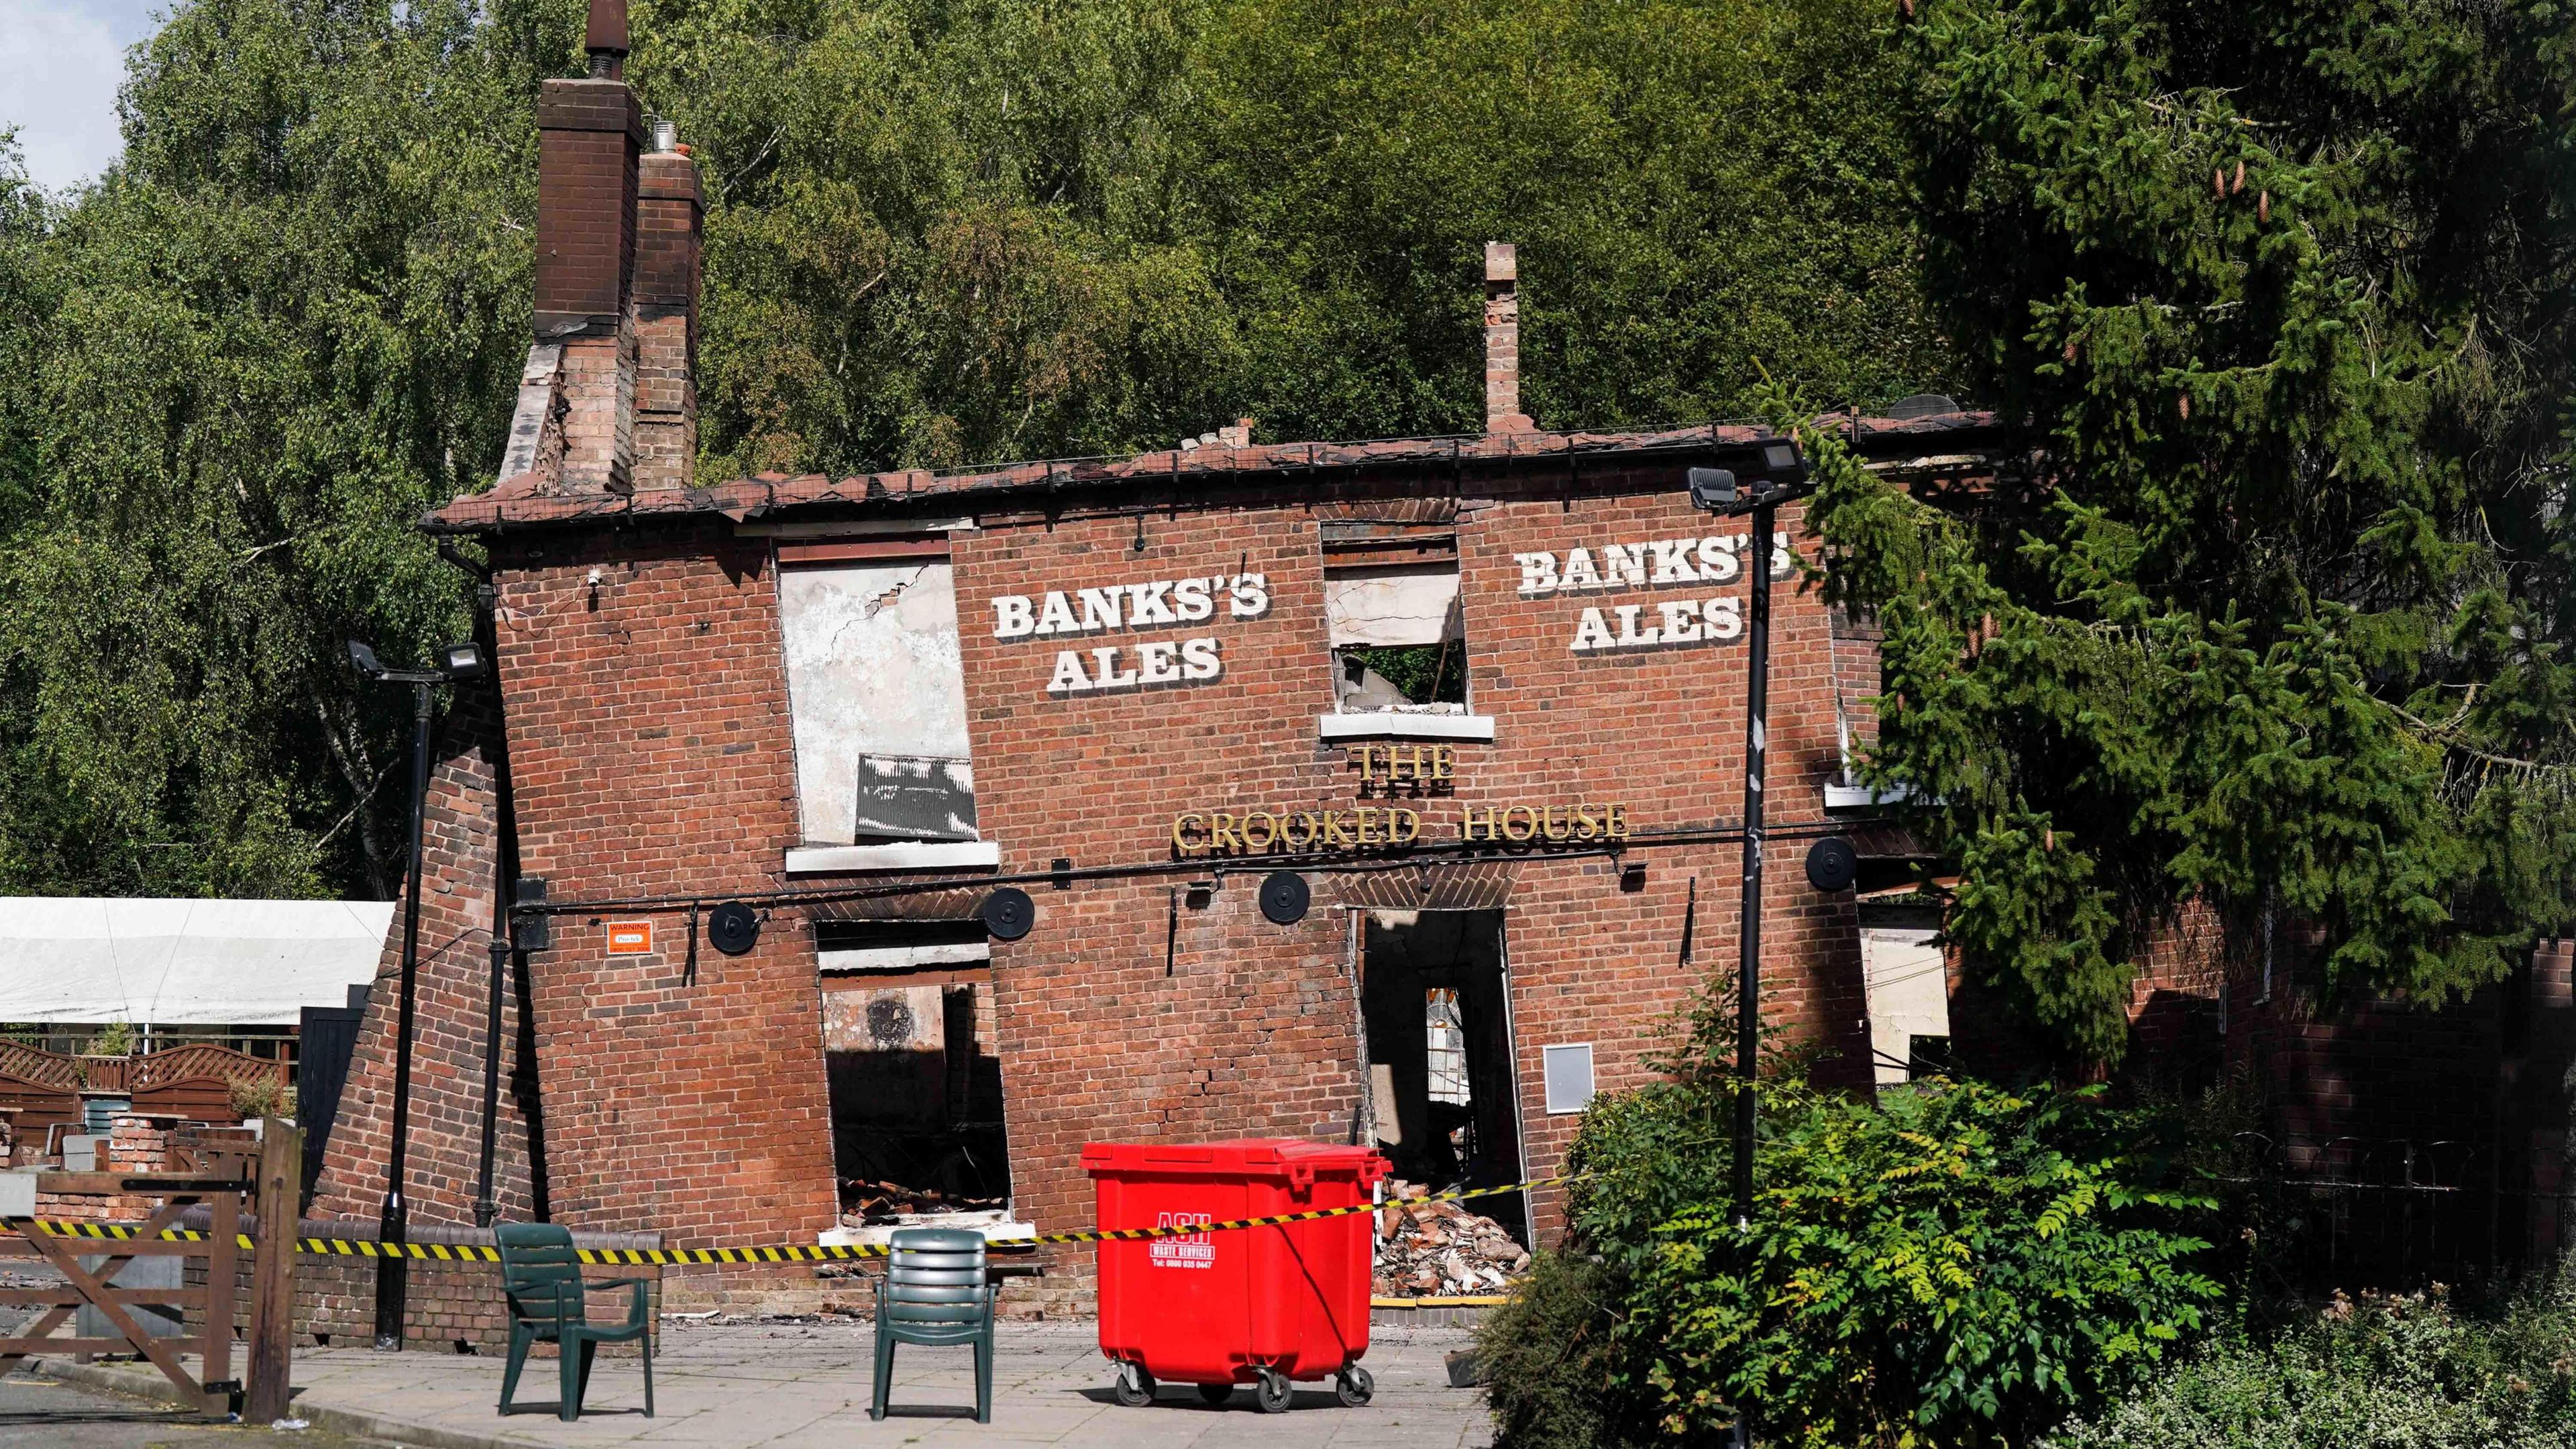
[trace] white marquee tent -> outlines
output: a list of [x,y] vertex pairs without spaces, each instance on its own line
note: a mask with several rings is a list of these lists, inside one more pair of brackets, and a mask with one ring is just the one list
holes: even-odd
[[294,1025],[303,1006],[343,1006],[349,986],[371,982],[396,905],[391,902],[34,897],[0,897],[0,1022],[183,1025]]

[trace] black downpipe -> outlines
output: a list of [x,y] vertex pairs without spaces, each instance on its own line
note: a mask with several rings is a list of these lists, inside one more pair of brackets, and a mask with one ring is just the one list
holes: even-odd
[[487,579],[477,587],[476,635],[486,661],[492,708],[485,741],[494,775],[495,874],[492,886],[493,909],[488,950],[490,966],[484,1050],[484,1074],[475,1219],[478,1226],[489,1227],[498,1219],[494,1182],[504,998],[516,950],[510,927],[517,867],[515,804],[507,742],[497,630],[497,588]]

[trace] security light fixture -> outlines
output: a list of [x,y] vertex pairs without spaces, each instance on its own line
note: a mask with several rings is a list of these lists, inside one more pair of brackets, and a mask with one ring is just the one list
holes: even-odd
[[1708,512],[1726,512],[1733,509],[1739,495],[1738,481],[1731,469],[1695,467],[1688,470],[1688,485],[1694,506]]
[[351,663],[359,673],[378,682],[423,685],[462,681],[482,676],[487,665],[479,644],[469,642],[448,645],[439,651],[439,667],[433,670],[400,670],[384,665],[371,647],[353,638],[346,645]]
[[1810,489],[1806,460],[1793,440],[1775,439],[1754,444],[1728,459],[1733,467],[1694,467],[1687,470],[1687,486],[1694,506],[1718,514],[1740,514],[1802,496]]

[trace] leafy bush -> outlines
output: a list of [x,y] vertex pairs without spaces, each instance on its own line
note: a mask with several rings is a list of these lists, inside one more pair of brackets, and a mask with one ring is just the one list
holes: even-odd
[[1509,1302],[1495,1310],[1479,1328],[1477,1338],[1500,1444],[1543,1445],[1553,1449],[1621,1449],[1653,1442],[1652,1409],[1639,1395],[1626,1390],[1614,1348],[1616,1280],[1603,1265],[1584,1255],[1541,1251]]
[[1754,1224],[1739,1231],[1726,1205],[1725,1089],[1711,1078],[1602,1099],[1584,1120],[1575,1156],[1592,1173],[1572,1201],[1569,1249],[1591,1261],[1541,1272],[1483,1335],[1504,1444],[1594,1446],[1711,1440],[1746,1402],[1765,1441],[1823,1446],[2016,1444],[2129,1386],[2205,1325],[2224,1290],[2197,1266],[2210,1244],[2191,1230],[2209,1200],[2159,1187],[2169,1171],[2162,1117],[2105,1107],[2094,1092],[2018,1094],[1978,1083],[1927,1082],[1868,1102],[1767,1083]]
[[2527,1288],[2482,1313],[2460,1314],[2442,1290],[2401,1297],[2365,1296],[2358,1304],[2339,1296],[2332,1308],[2271,1342],[2235,1340],[2198,1355],[2095,1417],[2068,1425],[2046,1441],[2050,1449],[2128,1449],[2304,1449],[2315,1445],[2403,1446],[2407,1449],[2539,1449],[2576,1443],[2576,1279],[2564,1278],[2553,1289]]
[[1775,1091],[1773,1133],[1757,1159],[1760,1189],[1754,1223],[1740,1229],[1715,1201],[1661,1224],[1620,1328],[1624,1348],[1641,1358],[1669,1433],[1703,1435],[1732,1420],[1734,1402],[1749,1402],[1769,1438],[1813,1445],[2015,1443],[2124,1385],[2196,1330],[2224,1291],[2191,1263],[2210,1244],[2182,1228],[2207,1200],[2148,1186],[2164,1174],[2160,1159],[2138,1150],[2153,1124],[2076,1093],[2012,1094],[1984,1084],[1933,1082],[1869,1103]]
[[2215,1204],[2168,1186],[2182,1171],[2184,1115],[2170,1109],[2114,1109],[2096,1089],[2015,1093],[1983,1083],[1928,1080],[1863,1101],[1806,1087],[1808,1060],[1767,1030],[1753,1223],[1731,1223],[1734,983],[1724,974],[1705,981],[1653,1063],[1666,1079],[1637,1091],[1597,1097],[1577,1131],[1564,1258],[1547,1260],[1480,1336],[1501,1445],[1579,1449],[1710,1441],[1748,1403],[1762,1441],[1828,1447],[2018,1444],[2128,1387],[2204,1324],[2225,1292],[2207,1271],[2215,1250],[2196,1230]]

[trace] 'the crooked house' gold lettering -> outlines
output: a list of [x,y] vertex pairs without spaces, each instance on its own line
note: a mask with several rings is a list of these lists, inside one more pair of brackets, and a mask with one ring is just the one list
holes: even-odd
[[[1420,843],[1424,824],[1418,811],[1401,807],[1360,806],[1352,808],[1312,810],[1190,811],[1176,816],[1171,827],[1171,844],[1179,856],[1305,853],[1402,848]],[[1516,844],[1624,841],[1630,836],[1625,804],[1573,804],[1466,806],[1459,824],[1459,841]]]

